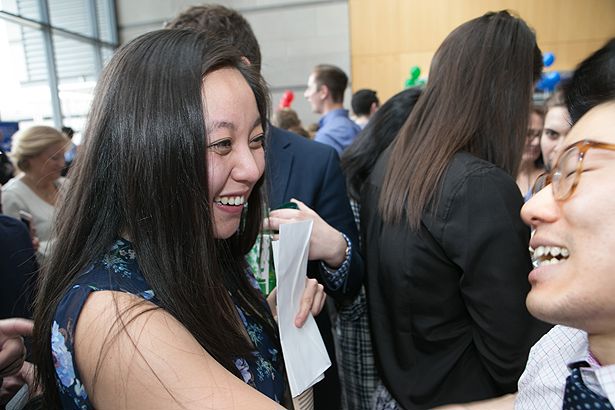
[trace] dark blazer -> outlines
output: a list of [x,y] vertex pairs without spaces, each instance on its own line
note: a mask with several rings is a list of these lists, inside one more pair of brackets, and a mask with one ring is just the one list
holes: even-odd
[[[293,198],[302,201],[334,228],[348,236],[354,246],[351,257],[350,271],[347,280],[341,288],[336,290],[327,289],[326,282],[322,279],[320,262],[311,260],[308,264],[308,276],[317,279],[323,284],[328,295],[337,301],[351,300],[361,288],[363,276],[363,260],[358,251],[358,235],[346,191],[346,183],[340,167],[338,154],[334,149],[326,145],[312,141],[276,127],[270,127],[270,132],[266,147],[266,165],[268,200],[272,209]],[[325,379],[315,386],[315,409],[340,409],[340,387],[335,356],[330,316],[324,311],[316,319],[333,365],[325,374]]]
[[33,289],[38,268],[30,236],[24,223],[19,220],[0,214],[0,319],[15,317],[32,318]]
[[378,202],[390,150],[386,150],[377,163],[362,192],[361,223],[365,248],[368,304],[378,368],[385,384],[394,398],[406,409],[425,409],[445,404],[465,402],[489,398],[516,391],[517,381],[524,368],[530,347],[549,327],[531,317],[525,306],[525,299],[530,287],[527,276],[531,269],[528,247],[530,229],[522,222],[519,214],[523,201],[515,181],[499,167],[466,153],[457,153],[445,172],[437,207],[430,206],[424,214],[418,232],[409,230],[406,220],[396,225],[384,223],[378,211]]

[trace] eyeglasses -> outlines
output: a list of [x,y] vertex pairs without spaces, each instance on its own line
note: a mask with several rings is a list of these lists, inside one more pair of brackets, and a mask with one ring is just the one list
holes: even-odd
[[539,176],[532,190],[533,195],[537,193],[551,183],[554,199],[561,201],[566,200],[572,196],[580,180],[583,169],[583,164],[586,153],[591,148],[610,150],[615,152],[615,144],[603,143],[585,139],[577,142],[570,145],[563,150],[552,170]]

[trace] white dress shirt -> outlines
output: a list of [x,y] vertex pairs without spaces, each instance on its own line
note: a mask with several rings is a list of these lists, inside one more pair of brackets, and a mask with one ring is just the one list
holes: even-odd
[[589,366],[581,368],[581,375],[586,386],[596,393],[609,399],[610,403],[615,404],[615,365],[600,366],[589,351],[587,333],[581,330],[558,325],[539,340],[531,349],[526,367],[518,383],[518,393],[515,405],[515,410],[531,410],[562,409],[566,379],[570,373],[569,366],[580,361],[586,362]]

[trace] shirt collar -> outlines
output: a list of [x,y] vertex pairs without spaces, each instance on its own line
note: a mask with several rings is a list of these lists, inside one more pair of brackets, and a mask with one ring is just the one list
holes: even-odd
[[601,366],[599,362],[591,352],[589,349],[588,338],[587,333],[583,331],[584,335],[583,342],[579,346],[575,353],[571,356],[571,360],[568,361],[567,365],[569,369],[576,367],[583,367],[600,368]]
[[327,121],[336,117],[348,117],[348,110],[341,108],[337,109],[335,109],[328,112],[328,113],[321,117],[319,121],[319,126],[321,127],[326,124]]

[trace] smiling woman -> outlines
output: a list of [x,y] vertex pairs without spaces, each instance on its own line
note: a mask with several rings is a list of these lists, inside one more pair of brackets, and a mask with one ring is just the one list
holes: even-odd
[[[145,34],[119,50],[101,77],[86,130],[82,149],[58,215],[57,246],[49,260],[37,301],[35,353],[47,408],[82,409],[179,409],[206,408],[271,409],[290,400],[277,327],[269,307],[258,290],[243,257],[253,244],[262,221],[260,188],[263,180],[264,158],[263,143],[268,107],[267,91],[259,74],[244,63],[234,49],[221,47],[202,35],[188,30],[166,30]],[[314,303],[322,308],[322,289],[313,281],[306,288],[307,302],[300,314]]]
[[265,165],[264,150],[264,128],[260,114],[257,109],[255,98],[247,83],[237,70],[225,68],[213,72],[205,76],[203,84],[204,100],[211,102],[206,105],[206,127],[208,135],[209,196],[214,199],[212,203],[215,236],[219,238],[228,238],[238,230],[245,202],[250,195],[252,188],[263,175]]

